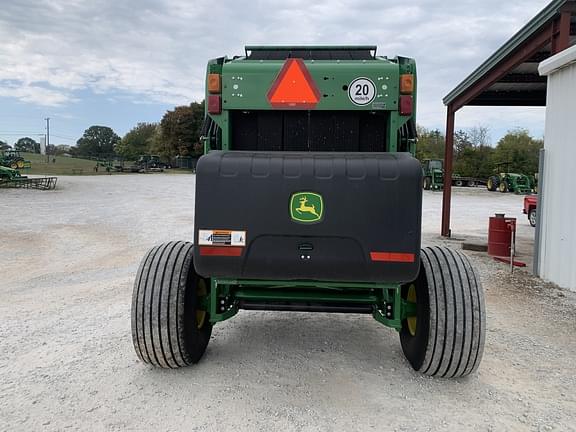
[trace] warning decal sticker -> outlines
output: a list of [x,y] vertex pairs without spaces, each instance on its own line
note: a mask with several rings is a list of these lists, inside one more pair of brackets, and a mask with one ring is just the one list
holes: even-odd
[[246,231],[218,230],[199,230],[198,239],[198,245],[221,246],[246,246]]

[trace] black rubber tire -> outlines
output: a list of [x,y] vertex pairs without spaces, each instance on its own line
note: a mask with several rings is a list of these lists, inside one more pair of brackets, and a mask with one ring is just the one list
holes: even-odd
[[455,180],[454,184],[456,187],[460,187],[464,186],[464,184],[462,180]]
[[[204,353],[209,342],[212,329],[207,313],[203,324],[199,329],[196,323],[196,312],[198,304],[197,286],[202,278],[195,272],[193,261],[193,244],[180,241],[162,244],[151,249],[142,260],[136,276],[133,292],[131,313],[132,321],[132,337],[135,350],[139,358],[144,362],[161,368],[174,368],[186,366],[198,362]],[[207,291],[210,286],[209,280],[204,280]]]
[[430,177],[424,177],[423,184],[423,188],[426,190],[430,190],[431,186],[431,181]]
[[[478,276],[467,257],[461,252],[444,247],[435,246],[423,248],[421,252],[421,265],[419,277],[415,282],[417,307],[417,323],[415,335],[411,335],[405,319],[400,334],[400,338],[403,351],[411,366],[416,370],[426,375],[453,378],[466,376],[474,372],[480,364],[484,348],[486,328],[486,316],[483,289]],[[403,287],[402,293],[405,299],[409,284]]]
[[[495,191],[498,189],[500,181],[498,177],[499,176],[491,176],[489,179],[488,183],[487,181],[487,189],[490,191]],[[490,180],[492,180],[492,184],[490,184]]]
[[476,186],[476,182],[474,180],[470,180],[467,182],[467,186],[470,187],[474,187]]
[[509,192],[509,188],[507,182],[505,181],[501,181],[498,187],[498,189],[501,193],[505,193]]
[[534,227],[536,226],[536,209],[531,209],[528,214],[528,219],[531,226]]

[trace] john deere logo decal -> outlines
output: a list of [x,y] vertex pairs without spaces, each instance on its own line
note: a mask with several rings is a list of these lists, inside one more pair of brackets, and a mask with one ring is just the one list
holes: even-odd
[[290,213],[292,220],[302,223],[311,223],[319,221],[322,219],[324,209],[322,196],[316,193],[310,192],[300,192],[292,194],[290,202]]

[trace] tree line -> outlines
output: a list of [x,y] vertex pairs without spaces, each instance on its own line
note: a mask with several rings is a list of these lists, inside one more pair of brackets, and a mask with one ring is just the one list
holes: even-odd
[[[48,154],[60,155],[65,154],[77,157],[104,158],[119,156],[127,160],[136,160],[140,155],[149,154],[159,155],[167,161],[176,156],[195,156],[201,154],[200,134],[204,118],[204,102],[180,106],[166,112],[159,123],[139,123],[121,138],[110,127],[97,125],[89,127],[77,141],[75,146],[59,145],[47,147]],[[491,145],[489,133],[487,127],[475,127],[467,130],[456,130],[454,137],[454,173],[469,177],[487,178],[495,172],[498,163],[509,163],[508,172],[532,174],[538,171],[539,151],[543,146],[543,140],[534,138],[524,129],[511,130],[497,142],[496,146]],[[418,137],[416,157],[420,159],[444,159],[445,136],[441,131],[418,126]],[[14,147],[18,151],[40,153],[40,144],[29,137],[18,139]],[[0,142],[2,149],[9,148],[8,144]]]
[[[204,102],[198,103],[194,102],[189,105],[176,107],[166,112],[159,123],[139,123],[121,138],[112,128],[106,126],[94,125],[85,130],[74,146],[62,145],[48,145],[45,151],[51,155],[69,155],[74,157],[105,158],[119,156],[127,160],[136,160],[140,155],[151,154],[159,155],[164,159],[169,160],[176,156],[193,156],[201,154],[203,149],[200,143],[200,134],[204,118]],[[40,143],[29,137],[22,137],[15,144],[13,149],[24,152],[40,153]],[[1,150],[6,150],[10,148],[8,144],[0,142]]]
[[[489,132],[486,127],[475,127],[466,131],[462,130],[455,131],[454,139],[453,172],[462,176],[481,178],[487,178],[498,170],[504,171],[497,166],[506,163],[508,172],[522,173],[530,176],[539,170],[539,152],[543,145],[543,140],[532,137],[526,129],[517,129],[511,130],[497,142],[495,146],[491,146]],[[418,126],[418,136],[416,157],[421,160],[430,159],[444,159],[445,135],[438,130],[431,130]]]

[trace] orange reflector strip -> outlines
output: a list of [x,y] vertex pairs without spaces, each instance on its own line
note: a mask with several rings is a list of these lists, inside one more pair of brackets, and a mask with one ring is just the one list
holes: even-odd
[[267,97],[268,101],[274,108],[303,109],[313,109],[320,100],[320,93],[314,81],[304,63],[302,59],[294,58],[287,59],[274,83],[268,92]]
[[411,253],[406,253],[384,252],[371,252],[370,255],[372,261],[391,262],[404,262],[411,263],[415,261],[415,254]]
[[207,81],[208,89],[209,93],[220,93],[221,91],[221,83],[220,74],[219,74],[212,73],[208,74],[208,83]]
[[401,75],[400,76],[400,93],[405,94],[409,94],[413,93],[414,87],[413,75],[409,74],[403,74]]
[[220,247],[214,246],[200,246],[200,256],[222,256],[237,257],[241,256],[243,251],[243,247],[239,247],[221,246]]

